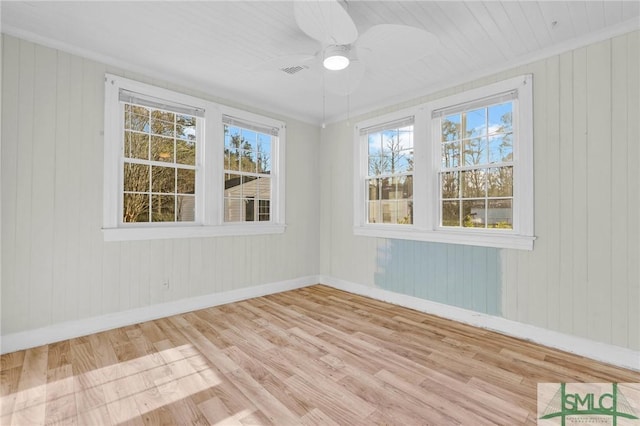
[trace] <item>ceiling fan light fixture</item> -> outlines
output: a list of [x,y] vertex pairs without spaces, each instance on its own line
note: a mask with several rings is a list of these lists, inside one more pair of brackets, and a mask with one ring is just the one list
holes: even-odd
[[348,67],[350,62],[348,55],[347,57],[348,49],[346,46],[330,46],[325,49],[324,54],[323,65],[326,69],[336,71],[342,70]]

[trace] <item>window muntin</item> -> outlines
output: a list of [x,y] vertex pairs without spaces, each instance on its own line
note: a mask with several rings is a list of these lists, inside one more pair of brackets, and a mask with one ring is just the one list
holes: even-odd
[[197,141],[199,130],[198,119],[194,116],[137,104],[130,102],[122,102],[124,114],[122,172],[122,223],[196,222],[196,172]]
[[277,131],[255,130],[249,124],[243,125],[234,119],[232,124],[224,123],[224,222],[239,222],[270,221],[271,216],[272,180],[271,171],[272,147],[276,142],[277,137],[271,134]]
[[472,109],[467,109],[439,118],[441,153],[441,168],[439,173],[440,203],[440,225],[444,227],[467,227],[489,229],[513,229],[513,114],[514,102],[510,101],[479,107],[475,104]]
[[367,161],[368,169],[365,181],[366,191],[367,217],[367,223],[398,224],[413,224],[413,168],[414,162],[413,139],[413,118],[394,123],[387,124],[383,128],[363,129],[362,134],[366,137],[367,149]]
[[[533,213],[533,95],[531,75],[523,75],[456,94],[359,123],[355,126],[354,175],[354,234],[364,236],[531,250],[535,239]],[[362,129],[369,129],[370,133],[382,130],[390,123],[409,116],[414,116],[414,159],[412,203],[412,225],[379,224],[368,221],[368,208],[369,150]]]
[[[266,234],[281,233],[285,231],[285,166],[284,162],[286,127],[281,121],[110,74],[105,75],[103,234],[106,241],[148,240],[153,239]],[[225,124],[269,135],[272,143],[266,149],[246,149],[245,157],[255,158],[255,174],[238,160],[237,170],[230,170],[246,181],[261,179],[260,185],[255,183],[257,197],[252,201],[249,192],[241,214],[253,219],[252,225],[245,221],[225,222],[224,217],[224,135],[223,128]],[[271,156],[267,159],[263,154],[268,151]],[[268,197],[258,195],[268,192]]]

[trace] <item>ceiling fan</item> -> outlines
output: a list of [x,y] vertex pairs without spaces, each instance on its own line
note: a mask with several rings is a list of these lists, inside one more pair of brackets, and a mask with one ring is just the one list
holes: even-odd
[[387,24],[375,25],[360,35],[350,15],[337,0],[293,1],[295,19],[298,26],[305,34],[319,43],[319,49],[314,54],[296,55],[276,59],[273,63],[285,72],[289,69],[308,68],[312,65],[324,71],[324,85],[327,91],[339,95],[349,95],[356,90],[367,69],[397,67],[413,62],[431,53],[438,42],[437,37],[422,29],[404,25]]

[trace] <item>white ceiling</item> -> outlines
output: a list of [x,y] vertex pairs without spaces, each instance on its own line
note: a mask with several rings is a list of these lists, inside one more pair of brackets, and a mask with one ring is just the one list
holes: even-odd
[[310,67],[294,74],[287,74],[276,67],[277,58],[288,55],[317,53],[321,46],[299,29],[294,18],[292,1],[119,1],[105,2],[97,1],[1,2],[2,32],[151,76],[201,90],[215,96],[273,111],[314,123],[329,121],[417,97],[447,86],[640,27],[640,1],[363,1],[351,0],[343,4],[355,23],[360,34],[376,24],[400,24],[418,27],[433,33],[440,41],[427,54],[408,52],[417,57],[409,65],[369,67],[358,89],[348,97],[324,93],[320,67]]

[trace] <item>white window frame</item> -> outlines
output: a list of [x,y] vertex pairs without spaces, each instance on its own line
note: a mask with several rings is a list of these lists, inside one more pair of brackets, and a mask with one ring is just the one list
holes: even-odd
[[[103,235],[105,241],[119,241],[249,235],[275,234],[285,232],[285,173],[284,168],[286,129],[284,122],[241,110],[111,74],[105,74],[104,149],[103,216]],[[196,222],[144,223],[122,223],[123,176],[122,167],[124,151],[123,140],[124,136],[123,107],[119,99],[120,89],[163,100],[170,104],[186,105],[204,110],[204,118],[198,118],[199,136],[197,140],[196,176]],[[270,221],[225,223],[223,213],[224,179],[223,172],[224,142],[222,114],[233,115],[242,119],[278,128],[279,133],[272,146],[272,208]]]
[[[520,76],[429,102],[418,106],[364,121],[355,125],[354,138],[354,235],[413,240],[490,247],[532,250],[534,241],[533,156],[533,105],[532,74]],[[513,230],[440,227],[440,199],[439,174],[441,165],[440,118],[432,119],[432,112],[492,97],[513,90],[518,92],[514,104],[514,128],[513,157],[514,174],[513,201]],[[413,225],[368,224],[366,219],[364,183],[367,171],[367,145],[360,135],[359,129],[400,119],[415,113],[414,132],[414,221]]]

